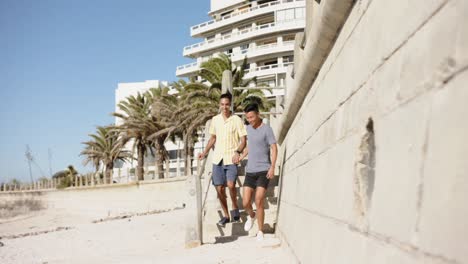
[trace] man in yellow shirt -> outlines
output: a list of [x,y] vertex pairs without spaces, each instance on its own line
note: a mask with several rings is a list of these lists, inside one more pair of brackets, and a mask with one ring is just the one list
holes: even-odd
[[241,118],[233,114],[230,110],[232,98],[231,94],[222,94],[220,100],[220,107],[221,113],[212,118],[209,132],[211,136],[205,149],[197,158],[204,159],[214,145],[212,182],[215,187],[225,216],[217,224],[223,227],[230,221],[225,190],[226,184],[229,190],[233,209],[231,213],[233,221],[239,221],[240,217],[237,201],[237,193],[235,185],[237,177],[237,163],[242,152],[246,145],[246,137],[247,133]]

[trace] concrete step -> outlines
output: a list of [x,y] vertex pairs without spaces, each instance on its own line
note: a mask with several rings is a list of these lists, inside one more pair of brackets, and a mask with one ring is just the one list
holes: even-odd
[[[213,185],[209,186],[206,202],[203,211],[203,243],[214,243],[241,236],[255,236],[259,230],[256,221],[253,228],[248,232],[244,232],[244,225],[247,216],[243,209],[242,203],[244,186],[243,185],[246,176],[242,175],[238,177],[236,184],[237,194],[237,202],[238,206],[241,211],[241,221],[236,223],[229,223],[224,227],[218,227],[217,222],[223,217],[222,210]],[[274,233],[274,229],[276,224],[277,200],[279,189],[278,185],[280,177],[276,176],[270,181],[266,195],[265,210],[264,233]],[[229,210],[232,209],[230,196],[227,187],[226,190]],[[208,179],[203,182],[203,190],[206,190]],[[255,196],[253,194],[252,201],[252,206],[255,211],[256,209],[255,203],[253,201]]]
[[[254,225],[250,231],[246,232],[244,229],[244,225],[247,219],[247,215],[245,212],[241,212],[241,220],[238,222],[234,222],[228,223],[223,227],[218,226],[217,223],[221,218],[222,214],[221,210],[217,211],[218,217],[210,217],[203,221],[203,243],[216,243],[224,240],[230,237],[249,236],[256,236],[258,229],[258,225],[256,220],[254,223]],[[275,229],[276,223],[276,211],[277,213],[276,207],[273,209],[265,210],[265,217],[263,230],[265,234],[273,234]]]

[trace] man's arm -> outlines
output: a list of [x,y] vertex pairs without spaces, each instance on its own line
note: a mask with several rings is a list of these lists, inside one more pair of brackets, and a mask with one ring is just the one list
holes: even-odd
[[240,160],[240,155],[243,151],[246,145],[246,136],[243,136],[240,138],[241,142],[234,154],[232,160],[234,164],[238,164]]
[[202,160],[203,159],[204,159],[214,145],[216,141],[216,135],[211,135],[211,136],[204,151],[198,155],[198,159]]
[[274,174],[275,166],[277,158],[277,144],[275,143],[270,145],[271,159],[271,165],[269,171],[268,169],[267,178],[269,179],[273,178]]
[[243,153],[241,154],[239,158],[239,162],[243,160],[248,154],[248,147],[247,145],[244,149]]

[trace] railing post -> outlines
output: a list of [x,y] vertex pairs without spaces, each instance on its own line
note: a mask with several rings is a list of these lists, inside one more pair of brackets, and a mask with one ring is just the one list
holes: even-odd
[[166,163],[166,167],[165,174],[164,178],[168,178],[170,177],[169,173],[170,175],[170,159],[167,159],[165,163]]
[[180,158],[178,154],[177,156],[176,171],[176,177],[180,177],[181,176],[180,173],[181,175],[180,170],[181,172],[180,163]]
[[200,177],[202,172],[200,162],[197,158],[197,173],[195,174],[189,173],[186,184],[188,191],[189,198],[186,206],[188,215],[186,219],[186,226],[185,247],[190,248],[200,246],[202,243],[202,198],[202,194]]
[[[222,78],[222,93],[230,93],[232,96],[233,94],[232,75],[232,72],[229,70],[225,70],[223,73]],[[233,104],[231,104],[231,112],[233,112]],[[235,101],[233,97],[231,101]]]

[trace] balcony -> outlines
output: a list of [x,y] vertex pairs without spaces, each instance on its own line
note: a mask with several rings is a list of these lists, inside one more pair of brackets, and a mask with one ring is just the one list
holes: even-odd
[[[285,41],[280,44],[276,43],[268,44],[255,47],[239,52],[234,53],[230,55],[232,62],[241,62],[246,56],[250,59],[254,59],[255,57],[284,52],[290,51],[294,51],[294,41]],[[200,69],[201,63],[194,62],[194,63],[187,64],[177,67],[176,74],[177,77],[187,77],[196,72]]]
[[246,55],[248,59],[252,59],[261,56],[278,53],[290,51],[294,51],[294,41],[286,41],[279,44],[277,43],[268,44],[254,47],[240,52],[234,53],[231,56],[231,60],[234,62],[238,62],[243,60]]
[[305,19],[296,19],[294,20],[284,21],[280,23],[275,22],[261,25],[251,28],[244,29],[238,32],[235,32],[221,36],[221,37],[212,39],[191,45],[184,48],[183,55],[190,57],[196,57],[196,54],[202,52],[228,45],[238,42],[259,37],[269,34],[276,33],[288,30],[292,30],[304,28],[305,24]]
[[196,62],[192,63],[183,65],[177,67],[176,74],[177,77],[184,77],[199,70],[199,66],[200,66],[198,62]]
[[261,66],[251,69],[249,69],[245,70],[245,73],[244,78],[250,79],[251,78],[258,76],[275,75],[273,74],[285,73],[287,72],[287,68],[289,65],[293,65],[293,62],[287,62],[289,63],[276,64]]
[[305,6],[305,0],[279,0],[271,2],[252,7],[245,10],[234,12],[230,14],[223,16],[218,20],[211,20],[191,27],[191,37],[201,37],[202,34],[216,29],[225,26],[242,21],[261,15],[276,11],[276,10],[283,9],[299,7]]

